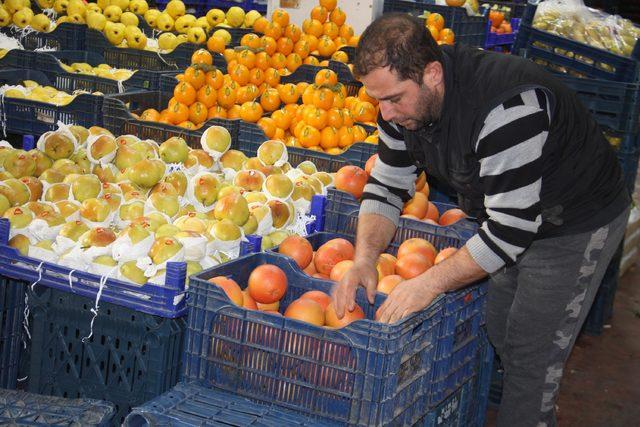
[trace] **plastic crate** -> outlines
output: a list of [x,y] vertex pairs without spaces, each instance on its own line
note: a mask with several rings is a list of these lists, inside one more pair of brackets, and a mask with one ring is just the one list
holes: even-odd
[[474,398],[474,384],[473,380],[469,380],[450,394],[441,402],[436,406],[430,409],[427,414],[417,425],[423,427],[471,427],[465,424],[467,411],[469,406],[469,402]]
[[631,83],[637,82],[640,75],[640,69],[638,59],[640,59],[640,44],[636,43],[631,57],[625,57],[578,42],[533,28],[532,23],[538,5],[529,3],[525,10],[512,52],[521,56],[544,62],[553,69],[563,68],[569,72],[586,78],[599,79]]
[[[438,299],[428,308],[392,325],[382,324],[369,320],[359,320],[341,329],[331,330],[295,320],[238,307],[232,304],[222,289],[208,282],[209,278],[221,275],[230,277],[244,287],[251,271],[260,264],[276,264],[287,273],[289,287],[281,303],[281,310],[307,290],[317,289],[329,293],[333,283],[306,276],[290,258],[271,253],[257,253],[208,270],[191,277],[189,303],[190,307],[184,378],[189,381],[200,381],[210,387],[218,387],[248,397],[299,411],[331,421],[357,425],[412,424],[424,415],[418,402],[426,400],[437,336],[439,331],[442,299]],[[360,288],[355,299],[365,312],[367,319],[373,319],[376,310],[385,299],[384,295],[377,294],[374,306],[369,304]]]
[[619,279],[619,273],[623,250],[623,244],[621,243],[608,266],[588,315],[583,326],[583,331],[590,335],[598,335],[602,334],[605,325],[611,318],[613,314],[613,305]]
[[426,11],[433,13],[438,13],[442,15],[445,23],[445,27],[452,29],[455,34],[455,39],[456,43],[474,47],[484,47],[485,41],[487,37],[487,18],[484,16],[469,16],[465,8],[460,7],[442,6],[432,4],[432,2],[404,0],[385,0],[383,9],[384,13],[391,12],[406,12],[416,15],[421,15]]
[[471,427],[484,427],[489,396],[489,392],[493,370],[493,366],[495,355],[494,350],[488,338],[485,328],[481,328],[481,336],[479,340],[479,349],[476,361],[476,375],[472,382],[472,398],[468,400],[468,404],[463,425]]
[[171,426],[271,426],[275,427],[288,426],[330,426],[313,418],[307,417],[301,414],[274,406],[254,402],[250,400],[228,392],[213,388],[208,388],[199,384],[181,382],[169,391],[142,406],[133,409],[124,422],[124,427]]
[[623,181],[624,181],[626,187],[630,194],[633,194],[638,173],[638,165],[640,158],[640,148],[635,148],[628,151],[624,150],[621,150],[617,152],[618,159],[622,168]]
[[82,24],[62,23],[49,33],[43,33],[35,31],[23,34],[23,30],[13,26],[0,28],[0,32],[8,36],[19,40],[25,50],[34,50],[44,48],[55,50],[81,50],[85,49],[85,32],[86,26]]
[[0,309],[1,313],[0,322],[0,388],[7,388],[14,389],[16,385],[22,347],[21,335],[24,317],[25,299],[25,293],[26,287],[24,282],[11,279],[6,277],[0,276]]
[[[92,299],[96,298],[100,288],[101,276],[94,274],[76,270],[22,255],[14,248],[8,246],[9,228],[9,223],[8,219],[0,218],[0,274],[13,279],[26,281],[30,283],[37,282],[44,286],[64,291],[71,291],[75,294]],[[162,286],[151,283],[139,286],[135,284],[110,278],[106,282],[101,294],[101,301],[107,302],[130,308],[140,312],[170,318],[175,318],[184,315],[186,311],[185,296],[185,285],[186,263],[167,263],[166,283]]]
[[511,12],[509,15],[505,12],[505,19],[521,18],[523,16],[526,6],[526,0],[512,1],[497,1],[492,0],[480,3],[482,8],[486,3],[489,7],[489,9],[494,6],[505,7],[511,8]]
[[[392,244],[396,250],[400,243],[411,237],[421,237],[420,234],[427,235],[433,238],[432,244],[439,250],[450,246],[461,247],[475,232],[477,225],[469,220],[462,220],[449,226],[444,227],[406,218],[401,218]],[[360,204],[351,194],[331,188],[328,191],[324,208],[324,215],[319,218],[316,230],[323,231],[356,235],[358,213]],[[439,210],[448,209],[455,206],[442,203],[433,202]]]
[[126,68],[134,70],[163,71],[176,71],[188,67],[191,63],[191,57],[194,52],[203,46],[190,43],[183,43],[176,47],[172,52],[165,54],[144,50],[116,47],[111,44],[101,32],[91,29],[86,29],[86,50],[102,55],[108,64],[117,68]]
[[506,34],[499,34],[490,32],[491,27],[491,23],[490,19],[487,23],[488,27],[487,32],[487,38],[484,45],[485,49],[489,49],[498,46],[512,45],[514,43],[515,39],[520,23],[520,19],[516,18],[512,18],[511,21],[512,33]]
[[[60,106],[32,100],[4,97],[0,103],[0,115],[3,133],[29,134],[38,136],[48,131],[56,130],[58,121],[68,124],[77,124],[88,128],[95,125],[102,126],[102,107],[103,97],[86,94],[80,94],[72,101],[68,105]],[[6,69],[0,71],[0,85],[7,84],[19,84],[26,80],[33,80],[42,85],[51,85],[44,73],[27,69]]]
[[114,413],[114,406],[109,402],[87,399],[68,399],[50,396],[46,396],[14,390],[0,390],[0,423],[4,425],[41,426],[70,426],[74,425],[89,426],[109,426]]
[[28,304],[32,315],[31,334],[31,349],[28,390],[32,392],[63,397],[104,399],[116,404],[115,424],[119,425],[130,411],[132,406],[142,404],[169,389],[177,383],[180,372],[180,361],[186,321],[184,317],[173,319],[142,313],[132,309],[101,301],[97,315],[93,321],[95,297],[87,297],[76,294],[72,290],[62,291],[37,284],[28,290]]

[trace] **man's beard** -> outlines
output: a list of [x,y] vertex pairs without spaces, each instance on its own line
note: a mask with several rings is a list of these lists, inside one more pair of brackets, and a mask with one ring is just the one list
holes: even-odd
[[441,102],[435,91],[430,89],[424,84],[420,86],[420,94],[417,105],[415,117],[405,119],[400,125],[409,130],[415,131],[438,120],[440,116]]

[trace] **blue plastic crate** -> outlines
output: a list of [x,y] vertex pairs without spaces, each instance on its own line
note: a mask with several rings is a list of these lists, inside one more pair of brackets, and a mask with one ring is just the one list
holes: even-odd
[[124,422],[124,427],[167,426],[181,427],[194,426],[272,426],[276,427],[287,426],[330,426],[317,419],[305,416],[299,413],[263,403],[258,403],[231,393],[214,388],[208,388],[197,383],[181,382],[169,391],[139,407],[133,409]]
[[[469,220],[462,220],[449,226],[437,226],[420,221],[406,218],[400,218],[398,229],[393,241],[396,250],[400,243],[411,237],[417,237],[421,234],[432,236],[434,245],[439,250],[451,246],[460,248],[475,232],[477,225]],[[318,221],[317,231],[324,231],[356,235],[358,213],[360,204],[351,194],[329,188],[326,200],[326,204],[323,208],[325,213]],[[451,208],[456,206],[442,203],[433,202],[440,211]]]
[[383,9],[384,13],[391,12],[407,12],[413,15],[422,15],[425,11],[433,13],[438,13],[443,16],[445,23],[445,27],[452,29],[455,35],[455,42],[461,44],[474,47],[484,47],[485,41],[487,37],[487,18],[484,16],[469,16],[465,8],[459,7],[444,6],[434,5],[432,1],[392,0],[385,0]]
[[470,400],[474,398],[473,380],[469,380],[464,384],[451,393],[441,402],[437,406],[430,408],[427,414],[417,425],[423,427],[469,427],[465,422]]
[[185,353],[185,380],[200,381],[208,387],[217,387],[249,397],[326,419],[333,422],[361,425],[375,425],[397,422],[412,424],[425,414],[416,402],[425,401],[429,390],[423,386],[429,381],[440,321],[442,299],[437,299],[429,308],[391,325],[372,322],[376,310],[385,299],[385,295],[377,294],[374,306],[369,304],[362,289],[358,290],[356,300],[365,312],[366,320],[357,321],[344,328],[331,330],[295,320],[238,307],[232,304],[222,289],[210,283],[206,279],[221,275],[229,277],[245,288],[250,273],[256,266],[268,263],[277,265],[287,273],[289,287],[280,307],[281,311],[304,292],[315,289],[330,292],[331,282],[306,276],[291,259],[275,253],[260,253],[247,256],[192,276],[189,292],[189,322]]
[[43,33],[35,31],[23,34],[22,30],[14,26],[0,28],[0,32],[20,41],[25,50],[36,50],[44,47],[55,50],[81,50],[85,49],[85,30],[87,27],[83,24],[62,23],[49,33]]
[[177,383],[180,374],[182,347],[186,322],[184,317],[174,319],[148,314],[101,300],[97,315],[93,321],[95,297],[82,296],[69,290],[58,290],[37,284],[28,290],[28,302],[31,315],[31,346],[28,376],[28,391],[63,397],[105,399],[117,405],[114,424],[119,425],[130,411],[132,406],[142,404],[169,389]]
[[463,425],[471,427],[484,427],[485,423],[489,394],[489,390],[493,371],[493,364],[495,356],[494,350],[488,339],[485,328],[482,328],[479,343],[479,349],[476,361],[476,375],[472,381],[472,398],[468,399],[468,404]]
[[516,18],[512,18],[510,22],[512,27],[512,33],[508,34],[499,34],[490,32],[491,27],[491,23],[490,19],[487,23],[488,27],[487,32],[487,38],[484,45],[485,49],[489,49],[498,46],[512,45],[514,43],[516,36],[520,23],[520,19]]
[[[79,94],[70,104],[63,106],[58,106],[51,104],[32,100],[4,97],[0,107],[0,114],[4,125],[2,129],[5,135],[9,133],[39,135],[57,129],[57,121],[69,124],[75,124],[87,127],[102,125],[102,107],[103,97],[86,94]],[[6,69],[0,71],[0,85],[7,84],[20,84],[25,80],[33,80],[43,85],[51,85],[44,73],[26,69]]]
[[114,406],[110,402],[87,399],[68,399],[50,396],[45,396],[21,391],[7,390],[0,390],[0,423],[4,425],[53,426],[69,426],[73,425],[90,426],[110,426],[114,412]]
[[553,69],[563,69],[572,74],[587,78],[630,83],[636,83],[640,75],[639,58],[640,60],[640,44],[636,43],[631,57],[620,56],[585,44],[539,30],[532,27],[533,19],[537,8],[536,4],[528,3],[524,13],[512,52],[521,56],[544,62]]
[[9,278],[0,276],[0,388],[7,388],[14,389],[16,385],[22,347],[21,335],[23,326],[25,302],[25,293],[26,287],[24,282],[13,280]]
[[[100,287],[101,276],[76,270],[22,255],[14,248],[8,246],[9,226],[9,220],[2,218],[0,222],[0,274],[13,279],[26,281],[30,283],[37,282],[44,286],[76,294],[85,297],[95,299]],[[169,318],[181,317],[186,312],[185,293],[185,285],[186,263],[168,263],[166,283],[162,286],[151,283],[139,286],[135,284],[115,279],[108,279],[102,292],[101,300],[133,309],[137,311]]]
[[163,71],[175,71],[183,69],[190,65],[192,54],[203,46],[190,43],[183,43],[176,47],[172,52],[165,54],[149,51],[130,48],[122,48],[114,46],[107,40],[103,33],[92,29],[86,29],[86,50],[102,55],[108,64],[117,68],[126,68],[134,70]]

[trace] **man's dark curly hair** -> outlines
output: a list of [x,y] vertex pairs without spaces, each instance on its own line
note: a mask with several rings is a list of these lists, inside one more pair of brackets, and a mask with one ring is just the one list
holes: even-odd
[[401,80],[410,79],[422,85],[423,72],[427,64],[434,61],[442,62],[442,52],[421,19],[405,13],[388,13],[375,20],[361,35],[356,52],[354,64],[354,72],[357,77],[365,76],[375,69],[388,66],[398,74]]

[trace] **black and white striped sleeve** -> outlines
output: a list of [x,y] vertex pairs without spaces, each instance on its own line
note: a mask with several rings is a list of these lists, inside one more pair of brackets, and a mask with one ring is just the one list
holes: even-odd
[[480,164],[480,180],[484,190],[484,202],[488,220],[482,224],[477,234],[470,239],[466,245],[471,255],[481,268],[491,274],[507,264],[511,264],[531,243],[535,237],[541,224],[541,197],[543,161],[543,149],[546,142],[551,118],[547,98],[541,89],[533,89],[521,93],[510,99],[490,112],[485,121],[476,145],[476,151]]
[[417,169],[407,152],[406,145],[401,132],[394,124],[387,122],[379,114],[378,119],[379,140],[378,147],[378,156],[364,190],[361,200],[360,214],[367,213],[373,213],[382,215],[388,218],[397,225],[401,211],[405,202],[411,199],[415,193],[415,181],[417,177]]

